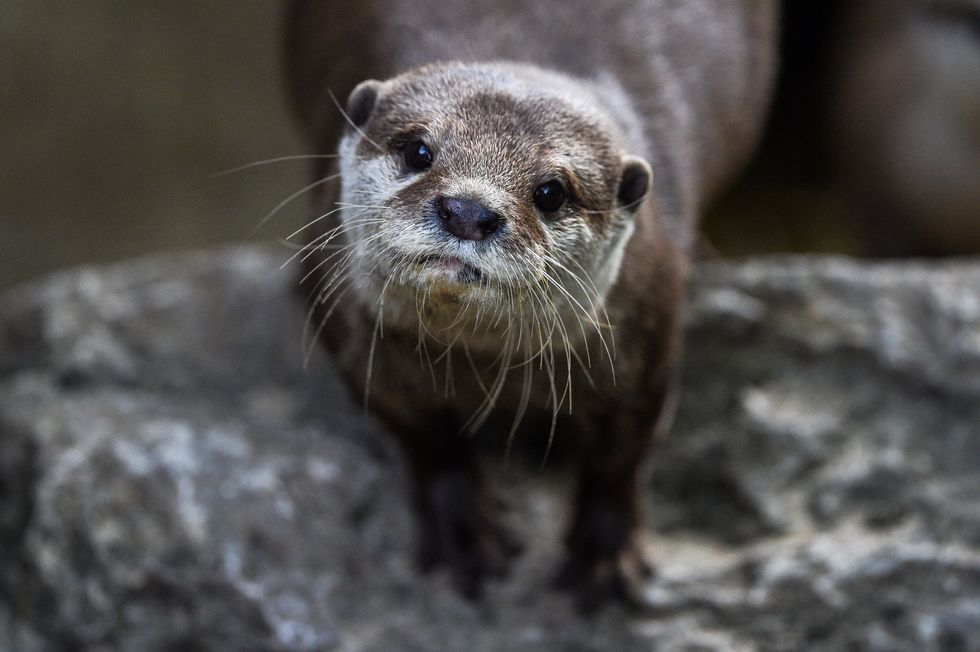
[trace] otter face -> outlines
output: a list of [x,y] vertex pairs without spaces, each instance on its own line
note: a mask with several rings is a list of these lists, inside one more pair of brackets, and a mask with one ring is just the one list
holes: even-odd
[[385,319],[427,319],[430,323],[457,324],[468,316],[491,313],[512,315],[548,310],[595,314],[616,277],[623,248],[633,228],[633,215],[650,188],[650,168],[643,160],[624,154],[612,122],[584,98],[590,93],[573,81],[525,66],[452,64],[422,68],[385,82],[367,81],[355,88],[347,102],[351,128],[340,144],[342,223],[352,251],[349,273],[366,305],[385,305]]

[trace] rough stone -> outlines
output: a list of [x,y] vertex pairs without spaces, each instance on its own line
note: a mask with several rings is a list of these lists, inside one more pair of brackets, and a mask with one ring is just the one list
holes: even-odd
[[234,248],[69,271],[15,290],[0,298],[0,651],[288,650],[569,650],[884,650],[935,651],[980,650],[980,261],[868,264],[833,258],[777,258],[705,264],[692,282],[683,398],[673,434],[655,456],[650,485],[651,554],[659,572],[648,588],[648,609],[609,608],[590,618],[578,615],[567,597],[549,590],[567,510],[568,474],[556,463],[544,472],[487,459],[529,547],[508,579],[492,585],[483,603],[464,602],[440,573],[422,576],[413,567],[415,539],[403,466],[394,447],[351,400],[318,349],[304,368],[303,314],[281,252],[260,248]]

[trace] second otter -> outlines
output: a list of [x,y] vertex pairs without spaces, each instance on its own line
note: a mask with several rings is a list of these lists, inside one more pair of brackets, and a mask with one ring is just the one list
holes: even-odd
[[[413,471],[425,565],[447,564],[462,592],[475,596],[488,576],[501,572],[519,547],[500,522],[499,506],[488,494],[466,435],[502,413],[514,425],[542,421],[542,439],[575,430],[581,442],[581,472],[561,580],[589,607],[610,596],[635,596],[645,576],[639,491],[644,460],[656,434],[668,427],[680,352],[682,294],[689,249],[700,209],[750,152],[762,124],[772,76],[776,6],[770,0],[664,0],[549,3],[369,0],[360,4],[293,0],[288,17],[286,69],[292,96],[312,147],[329,152],[339,142],[339,189],[322,183],[315,203],[321,219],[304,255],[312,299],[312,324],[351,386],[400,441]],[[334,169],[324,163],[314,173],[325,181]],[[334,98],[348,97],[343,116]]]

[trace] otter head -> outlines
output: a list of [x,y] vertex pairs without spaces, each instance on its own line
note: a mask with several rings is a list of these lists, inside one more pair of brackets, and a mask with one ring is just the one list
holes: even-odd
[[505,327],[515,318],[542,320],[541,313],[586,313],[593,319],[617,273],[624,244],[631,234],[634,215],[650,189],[651,169],[645,161],[626,152],[617,129],[586,86],[560,75],[514,64],[456,64],[427,66],[383,82],[368,80],[355,87],[346,104],[350,127],[340,143],[342,229],[351,244],[349,273],[362,302],[385,306],[384,322],[422,319],[449,329],[489,314]]

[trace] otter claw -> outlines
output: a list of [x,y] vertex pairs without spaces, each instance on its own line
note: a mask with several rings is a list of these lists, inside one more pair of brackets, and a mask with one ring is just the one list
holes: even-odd
[[643,606],[647,603],[643,598],[645,589],[655,574],[640,545],[629,545],[612,554],[586,559],[574,555],[563,564],[556,576],[554,584],[555,588],[572,593],[579,610],[585,613],[594,613],[609,601],[615,600],[631,606]]

